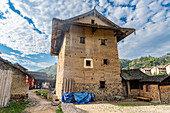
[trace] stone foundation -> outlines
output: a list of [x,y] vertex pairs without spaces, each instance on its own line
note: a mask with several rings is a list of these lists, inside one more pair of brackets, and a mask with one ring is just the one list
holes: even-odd
[[84,92],[93,93],[95,97],[95,101],[108,100],[114,100],[115,98],[115,96],[121,96],[122,94],[122,86],[121,82],[120,84],[112,84],[114,83],[107,84],[106,83],[105,88],[98,88],[101,87],[97,84],[87,84],[75,83],[74,86],[74,92],[81,93],[79,92]]
[[28,94],[11,94],[11,98],[10,99],[15,101],[18,102],[25,102],[28,98]]
[[162,103],[170,103],[170,85],[168,86],[160,86],[161,98]]

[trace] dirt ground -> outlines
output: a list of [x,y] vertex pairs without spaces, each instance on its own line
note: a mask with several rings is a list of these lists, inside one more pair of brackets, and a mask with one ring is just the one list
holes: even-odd
[[90,113],[170,113],[170,105],[158,105],[147,102],[137,101],[124,101],[118,102],[114,101],[110,102],[104,101],[106,102],[97,102],[90,104],[76,105],[74,105],[78,108],[86,111]]
[[36,102],[35,106],[29,107],[24,110],[24,113],[56,113],[56,110],[59,108],[57,106],[53,106],[51,105],[51,101],[49,101],[40,97],[41,96],[37,96],[34,92],[37,90],[29,90],[29,99],[34,101],[35,102]]
[[[170,113],[170,103],[169,105],[163,104],[165,105],[154,104],[149,102],[145,102],[139,101],[132,99],[125,99],[127,100],[119,101],[110,101],[112,102],[104,101],[96,102],[88,104],[75,105],[65,104],[66,107],[63,107],[63,111],[65,111],[65,113],[103,113]],[[41,97],[36,95],[34,92],[36,90],[30,90],[29,93],[29,99],[33,100],[33,101],[35,104],[35,106],[29,107],[24,110],[24,113],[56,113],[56,111],[58,108],[57,106],[53,106],[51,105],[51,101],[45,100],[47,99],[42,99]],[[69,107],[70,106],[72,107]],[[67,110],[64,110],[65,109]]]

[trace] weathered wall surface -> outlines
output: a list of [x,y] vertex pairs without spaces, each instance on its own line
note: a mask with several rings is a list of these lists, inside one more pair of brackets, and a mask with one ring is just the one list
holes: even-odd
[[63,87],[63,82],[64,70],[64,66],[65,60],[64,62],[65,58],[65,54],[66,40],[66,36],[65,36],[62,47],[61,48],[58,58],[57,71],[56,85],[55,90],[56,90],[56,94],[58,97],[60,99],[62,95]]
[[98,23],[96,24],[106,26],[112,26],[107,24],[106,23],[94,16],[89,16],[85,18],[83,18],[81,19],[76,21],[76,22],[87,23],[91,24],[91,19],[95,20],[94,24]]
[[166,68],[166,72],[169,76],[170,74],[170,66],[169,64]]
[[23,98],[27,98],[28,94],[29,86],[30,85],[25,83],[26,75],[17,69],[16,69],[9,65],[5,64],[2,62],[0,62],[0,69],[7,70],[11,69],[13,72],[12,84],[11,91],[11,98],[13,99],[17,99],[21,97]]
[[140,96],[145,96],[150,97],[154,100],[152,101],[159,101],[160,102],[159,94],[158,85],[150,85],[150,91],[148,92],[146,92],[146,85],[143,85],[143,90],[140,90]]
[[[63,70],[64,74],[60,75],[60,72],[58,72],[60,77],[56,77],[62,81],[62,76],[64,75],[64,78],[70,78],[74,79],[75,83],[74,84],[74,92],[78,92],[87,91],[95,94],[97,100],[112,98],[117,95],[121,95],[122,87],[120,75],[120,70],[118,54],[117,45],[117,39],[118,38],[114,37],[115,32],[111,30],[107,30],[97,29],[93,34],[91,28],[80,27],[76,26],[71,26],[70,31],[70,33],[66,34],[66,39],[65,54],[64,58],[61,58],[62,51],[64,52],[64,50],[60,50],[59,61],[59,66],[61,63],[60,59],[61,60],[65,59],[62,63],[64,62],[64,71],[60,65],[57,70]],[[93,68],[84,68],[84,58],[88,58],[92,59],[93,64]],[[100,81],[105,81],[106,85],[106,88],[102,89],[100,87]],[[80,43],[80,37],[85,37],[85,44]],[[101,45],[101,39],[106,39],[106,45]],[[104,59],[108,59],[108,65],[104,65],[103,61]],[[56,87],[58,87],[57,85],[59,84],[58,79],[57,82]],[[60,92],[61,89],[57,89],[56,91]]]
[[162,103],[170,103],[170,85],[166,86],[160,86],[161,98]]
[[135,97],[139,96],[139,91],[141,90],[137,89],[131,89],[130,92],[131,93],[127,96],[131,97]]
[[27,84],[25,83],[26,75],[23,73],[15,69],[14,68],[13,73],[12,85],[11,90],[11,97],[14,98],[27,97],[29,89],[29,83]]

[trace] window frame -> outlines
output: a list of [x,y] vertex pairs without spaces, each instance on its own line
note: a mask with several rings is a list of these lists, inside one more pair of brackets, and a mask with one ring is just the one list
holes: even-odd
[[85,44],[85,37],[80,37],[80,42],[81,44]]
[[[85,58],[84,61],[84,68],[93,68],[93,59],[89,58]],[[90,61],[90,66],[87,66],[87,61]]]

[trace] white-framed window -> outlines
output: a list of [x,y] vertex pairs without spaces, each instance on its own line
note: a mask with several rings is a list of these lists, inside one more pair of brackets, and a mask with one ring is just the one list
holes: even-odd
[[93,68],[93,60],[90,58],[85,58],[84,61],[84,68]]

